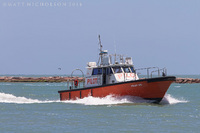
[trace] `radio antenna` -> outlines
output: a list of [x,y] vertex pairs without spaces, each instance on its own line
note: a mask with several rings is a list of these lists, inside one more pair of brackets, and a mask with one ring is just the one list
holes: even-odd
[[116,58],[117,54],[116,53],[116,45],[114,40],[115,53],[114,55],[115,59],[115,64],[117,60]]
[[100,48],[100,54],[102,51],[102,47],[103,47],[101,43],[100,35],[98,36],[99,40],[99,44]]
[[[103,52],[102,49],[103,47],[101,43],[100,35],[98,35],[99,43],[100,50],[99,48],[100,52],[100,54],[99,52],[100,57],[98,61],[98,65],[101,59],[101,62],[103,57],[102,56]],[[100,62],[100,64],[101,64],[101,63]]]

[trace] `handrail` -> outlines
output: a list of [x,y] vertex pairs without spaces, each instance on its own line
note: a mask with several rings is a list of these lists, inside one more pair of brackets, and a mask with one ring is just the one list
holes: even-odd
[[[73,77],[73,76],[74,71],[78,71],[77,70],[81,71],[82,75],[83,78],[84,76],[84,74],[82,70],[78,68],[76,69],[74,69],[71,74],[71,77]],[[70,90],[71,89],[75,88],[74,87],[73,82],[71,82]],[[84,80],[83,83],[83,87],[85,83],[85,82]],[[80,84],[79,85],[80,87]]]
[[143,68],[135,69],[135,71],[140,70],[145,70],[146,69],[147,71],[147,78],[149,78],[149,71],[150,69],[154,69],[157,68],[158,70],[158,76],[160,76],[159,67],[147,67],[147,68]]
[[[135,71],[142,70],[147,70],[147,78],[150,78],[148,77],[151,76],[151,79],[152,77],[152,73],[156,72],[158,72],[158,76],[160,76],[160,71],[164,71],[162,72],[162,76],[165,76],[166,74],[166,68],[159,69],[159,67],[146,67],[148,68],[143,68],[135,69]],[[151,69],[156,69],[158,70],[151,71],[151,74],[151,75],[150,74],[149,76],[150,71],[149,70]]]
[[82,70],[78,68],[76,69],[74,69],[71,74],[71,78],[72,76],[74,72],[74,71],[78,70],[82,72],[82,77],[84,77],[84,74]]
[[[166,74],[166,68],[161,68],[163,69],[156,70],[151,72],[151,77],[152,79],[152,74],[155,72],[159,71],[160,74],[160,71],[162,71],[162,76],[165,76]],[[161,75],[157,75],[159,76]]]

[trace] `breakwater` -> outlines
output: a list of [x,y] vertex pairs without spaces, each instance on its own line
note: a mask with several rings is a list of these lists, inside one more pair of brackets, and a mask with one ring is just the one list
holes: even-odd
[[59,76],[49,77],[10,77],[4,76],[6,77],[0,77],[0,82],[65,82],[72,81],[76,79],[80,80],[78,81],[81,82],[85,79],[82,77],[63,77]]
[[190,83],[188,84],[195,83],[200,83],[200,79],[188,78],[176,78],[175,84],[176,83]]
[[[85,78],[83,77],[63,77],[59,76],[49,77],[13,77],[3,76],[5,77],[0,77],[0,82],[65,82],[72,81],[76,79],[80,80],[78,81],[81,82],[85,80]],[[200,79],[186,78],[176,78],[175,84],[176,83],[200,83]]]

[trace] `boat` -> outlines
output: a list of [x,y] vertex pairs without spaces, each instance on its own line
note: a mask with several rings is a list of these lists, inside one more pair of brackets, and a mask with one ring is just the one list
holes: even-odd
[[[97,97],[101,98],[110,95],[118,97],[119,96],[128,96],[139,97],[145,99],[154,103],[158,103],[162,100],[170,85],[175,81],[176,77],[174,76],[167,76],[166,72],[166,68],[160,69],[157,67],[150,67],[138,69],[134,68],[133,62],[131,57],[123,57],[123,55],[113,54],[114,55],[109,55],[107,50],[103,50],[103,47],[101,43],[100,34],[99,37],[99,51],[100,49],[99,58],[99,62],[88,62],[86,67],[87,71],[86,76],[83,75],[85,79],[83,83],[82,87],[78,87],[80,84],[78,80],[71,81],[70,87],[68,82],[68,90],[61,90],[57,92],[60,94],[60,101],[68,100],[72,100],[81,99],[88,96]],[[138,73],[139,70],[143,70],[147,71],[147,78],[139,78]],[[80,70],[83,73],[81,69],[75,69],[72,73],[76,70]],[[159,74],[155,77],[153,73]],[[160,77],[161,71],[162,73]],[[152,70],[154,71],[149,71]]]

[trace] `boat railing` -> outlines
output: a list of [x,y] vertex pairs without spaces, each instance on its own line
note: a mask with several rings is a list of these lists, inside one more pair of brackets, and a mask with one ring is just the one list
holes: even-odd
[[153,73],[157,72],[157,76],[159,77],[160,76],[160,72],[162,72],[162,76],[165,76],[166,74],[166,70],[167,72],[166,68],[160,69],[158,68],[160,67],[146,67],[148,68],[143,68],[135,69],[136,73],[139,74],[136,72],[146,70],[147,79],[148,78],[152,78],[153,77]]
[[[71,91],[71,89],[83,88],[85,85],[84,74],[82,70],[78,68],[76,69],[74,69],[71,74],[71,79],[74,79],[72,80],[68,80],[67,83],[67,89],[68,87]],[[80,71],[82,74],[83,81],[81,81],[80,82],[79,77],[74,77],[73,75],[75,71]],[[76,86],[75,87],[75,83],[73,83],[77,80],[78,81],[78,85]]]
[[[85,86],[85,80],[83,79],[79,79],[79,77],[69,77],[73,79],[71,80],[67,80],[67,87],[69,90],[73,89],[84,88]],[[78,80],[78,83],[76,87],[74,82],[77,80]]]
[[160,76],[160,72],[162,72],[162,76],[166,76],[167,72],[167,69],[165,68],[161,68],[163,69],[159,69],[157,70],[151,71],[151,79],[153,77],[153,73],[158,72],[159,72],[159,75],[157,76]]

